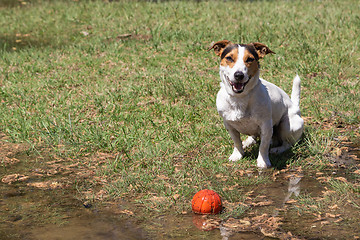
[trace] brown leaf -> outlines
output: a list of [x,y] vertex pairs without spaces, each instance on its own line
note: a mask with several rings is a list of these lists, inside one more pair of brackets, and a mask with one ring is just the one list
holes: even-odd
[[48,181],[44,182],[38,182],[28,183],[27,186],[28,186],[44,189],[54,189],[63,188],[63,184],[56,181]]
[[120,214],[124,214],[129,216],[133,216],[134,214],[135,213],[129,210],[118,210],[120,211],[116,211],[115,213]]
[[287,204],[292,204],[297,202],[297,200],[291,199],[285,202]]
[[321,182],[327,182],[332,178],[328,177],[317,177],[317,180]]
[[268,206],[273,204],[273,202],[271,201],[261,201],[263,202],[252,203],[250,204],[256,207],[259,206]]
[[338,209],[338,205],[336,203],[335,205],[329,206],[329,209],[333,210]]
[[337,216],[335,214],[327,213],[324,215],[329,218],[334,218]]
[[344,220],[342,219],[344,218],[340,218],[338,219],[333,222],[338,223]]
[[164,175],[157,175],[157,179],[158,178],[162,180],[169,180],[170,178]]
[[4,183],[10,184],[14,182],[21,181],[26,181],[29,177],[30,176],[26,176],[21,174],[10,174],[12,175],[8,175],[4,177],[3,177],[1,181]]
[[342,177],[335,177],[337,178],[333,178],[335,179],[343,182],[346,183],[348,182],[346,178]]
[[262,228],[260,230],[262,234],[266,237],[274,238],[278,238],[277,235],[278,237],[278,232],[272,231],[272,229],[268,229]]

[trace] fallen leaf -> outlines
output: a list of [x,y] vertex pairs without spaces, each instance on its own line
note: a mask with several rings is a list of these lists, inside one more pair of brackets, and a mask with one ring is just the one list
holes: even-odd
[[297,202],[297,200],[291,199],[285,202],[287,204],[292,204]]
[[329,209],[333,210],[338,209],[338,205],[336,204],[332,206],[329,206]]
[[262,202],[252,203],[250,204],[256,207],[259,206],[268,206],[273,204],[273,202],[271,201],[264,201]]
[[348,182],[346,178],[342,177],[338,177],[334,178],[334,179],[347,183]]
[[330,218],[334,218],[337,216],[335,214],[327,213],[326,212],[325,216]]
[[316,179],[321,182],[327,182],[332,178],[328,177],[317,177]]
[[170,178],[164,175],[157,175],[158,178],[162,180],[169,180]]
[[176,200],[182,195],[178,194],[174,194],[173,197],[174,200]]
[[63,184],[55,181],[47,181],[45,182],[38,182],[28,183],[27,186],[28,186],[44,189],[55,189],[62,188],[63,186]]
[[325,196],[329,196],[334,194],[335,193],[337,192],[330,190],[326,190],[328,191],[322,191],[322,194]]
[[133,216],[134,214],[132,211],[128,210],[118,210],[120,211],[116,211],[115,213],[120,214],[124,214],[129,216]]
[[260,230],[263,235],[267,237],[273,238],[277,238],[277,236],[276,232],[273,231],[267,232],[267,229],[261,228]]
[[10,174],[12,175],[8,175],[4,177],[3,177],[1,181],[4,183],[10,184],[14,182],[21,181],[25,181],[30,177],[28,176],[27,176],[19,174]]

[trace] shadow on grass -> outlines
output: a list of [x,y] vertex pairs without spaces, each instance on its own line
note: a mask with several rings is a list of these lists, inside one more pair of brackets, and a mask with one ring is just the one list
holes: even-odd
[[[279,170],[284,169],[294,160],[299,153],[300,150],[296,150],[296,148],[298,147],[293,147],[288,150],[282,153],[278,154],[269,154],[270,161],[272,165],[272,168]],[[260,142],[258,140],[257,144],[256,144],[249,149],[245,150],[245,154],[251,159],[257,159],[259,152],[259,146]],[[302,137],[296,144],[297,146],[301,146],[305,143],[304,141],[304,137]],[[270,148],[272,147],[271,145]],[[301,156],[304,157],[306,156]]]
[[22,1],[14,0],[1,0],[0,3],[0,8],[7,8],[14,7],[18,7],[22,5],[21,2]]
[[52,37],[34,37],[28,34],[23,35],[19,34],[10,34],[4,33],[6,34],[0,34],[0,51],[13,51],[30,48],[43,48],[47,47],[56,48],[63,46],[67,44],[66,42],[56,42],[55,39],[50,38]]

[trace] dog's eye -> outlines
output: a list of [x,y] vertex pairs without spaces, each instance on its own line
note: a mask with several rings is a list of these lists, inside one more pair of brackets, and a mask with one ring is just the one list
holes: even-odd
[[233,57],[228,56],[227,58],[226,56],[226,60],[230,62],[234,62],[235,61],[231,58]]
[[246,61],[248,63],[250,63],[254,61],[255,59],[251,57],[248,57]]

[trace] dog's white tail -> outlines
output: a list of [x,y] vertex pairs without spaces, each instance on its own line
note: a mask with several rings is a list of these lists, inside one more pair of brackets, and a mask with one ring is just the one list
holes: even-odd
[[300,102],[300,94],[301,90],[300,89],[301,81],[299,76],[297,75],[296,75],[293,81],[292,93],[291,94],[291,99],[293,103],[299,106]]

